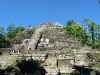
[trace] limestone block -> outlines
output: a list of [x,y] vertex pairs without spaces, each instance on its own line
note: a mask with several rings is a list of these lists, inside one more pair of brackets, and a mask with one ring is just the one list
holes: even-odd
[[72,65],[76,64],[74,62],[74,60],[70,60],[70,64]]
[[45,66],[44,65],[44,69],[45,69],[47,73],[52,75],[53,74],[57,74],[59,70],[57,67]]
[[47,37],[46,39],[46,43],[48,44],[49,43],[49,39]]
[[62,26],[59,22],[56,22],[52,24],[57,27],[58,25],[58,27],[62,27]]
[[57,66],[57,59],[53,57],[49,57],[45,62],[46,65],[51,66]]
[[48,44],[48,48],[54,48],[54,45],[52,44]]
[[41,38],[41,42],[43,42],[43,40],[45,39]]
[[66,66],[62,66],[61,68],[60,66],[60,73],[70,73],[74,71],[75,70],[71,68],[73,67]]
[[62,60],[67,59],[74,60],[74,56],[73,55],[69,55],[62,54],[61,56],[60,54],[57,58],[58,60]]
[[46,54],[34,53],[32,55],[32,59],[34,60],[38,60],[45,61],[46,59]]
[[88,60],[86,55],[84,54],[86,53],[82,54],[75,55],[75,65],[81,66],[86,65],[84,66],[89,66],[89,60]]

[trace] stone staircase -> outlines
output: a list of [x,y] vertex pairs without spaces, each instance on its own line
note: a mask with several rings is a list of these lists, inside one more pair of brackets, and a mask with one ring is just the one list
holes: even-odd
[[[42,32],[46,26],[47,25],[44,25],[40,27],[36,27],[34,32],[31,37],[32,38],[26,39],[25,38],[21,44],[18,44],[14,46],[17,51],[19,48],[21,53],[25,53],[25,50],[28,50],[30,47],[32,51],[34,51],[36,46],[38,42]],[[26,36],[27,36],[27,35],[26,34]]]
[[44,26],[39,27],[34,33],[28,43],[30,48],[33,50],[34,50],[37,44],[42,32],[45,27],[46,29],[46,25],[42,25]]
[[12,39],[11,44],[12,48],[15,49],[15,52],[19,52],[17,51],[20,50],[20,53],[25,53],[25,49],[27,48],[28,41],[34,33],[38,27],[28,27],[30,28],[26,29],[20,34],[14,38]]

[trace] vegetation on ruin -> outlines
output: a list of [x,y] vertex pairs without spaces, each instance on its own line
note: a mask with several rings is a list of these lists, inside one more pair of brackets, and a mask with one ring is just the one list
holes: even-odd
[[51,31],[50,28],[46,28],[43,32],[43,34],[45,34],[47,38],[49,38],[51,33],[52,33],[52,29]]
[[83,21],[82,25],[79,24],[74,22],[74,20],[68,20],[65,27],[64,26],[63,30],[68,38],[73,38],[78,41],[82,44],[85,45],[92,46],[92,48],[99,48],[100,46],[100,24],[98,24],[94,22],[87,18],[86,17]]

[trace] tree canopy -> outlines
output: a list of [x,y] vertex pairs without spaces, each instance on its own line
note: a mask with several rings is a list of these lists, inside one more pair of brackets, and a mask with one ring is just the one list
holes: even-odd
[[7,47],[11,46],[10,45],[10,42],[13,38],[21,33],[25,28],[21,25],[20,24],[17,28],[15,24],[11,23],[7,28],[6,34],[3,26],[0,26],[0,48]]
[[77,41],[78,41],[84,45],[92,46],[94,48],[98,48],[100,45],[100,24],[96,24],[96,23],[87,18],[84,18],[83,23],[83,25],[81,25],[79,24],[74,22],[74,20],[71,20],[67,21],[66,25],[63,29],[63,30],[68,38],[73,38]]

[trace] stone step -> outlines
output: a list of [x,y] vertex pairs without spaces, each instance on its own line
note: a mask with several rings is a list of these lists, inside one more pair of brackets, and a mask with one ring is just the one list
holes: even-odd
[[31,48],[32,49],[34,50],[37,43],[41,34],[41,33],[45,27],[44,26],[42,27],[37,29],[33,35],[32,36],[30,40],[29,45]]
[[63,66],[58,69],[60,69],[60,73],[70,73],[74,71],[76,69],[71,68],[73,67],[67,66]]
[[46,69],[47,75],[51,75],[49,74],[53,75],[57,75],[59,71],[60,70],[56,67],[46,66],[44,66],[45,71]]

